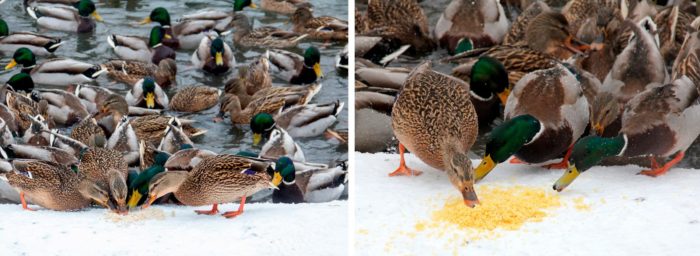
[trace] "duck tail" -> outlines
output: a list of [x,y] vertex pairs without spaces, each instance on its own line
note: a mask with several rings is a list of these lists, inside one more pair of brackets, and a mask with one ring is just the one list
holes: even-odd
[[385,66],[390,62],[396,59],[405,52],[412,46],[410,45],[404,45],[400,47],[400,48],[393,52],[387,55],[380,60],[380,64],[384,66]]
[[335,105],[334,112],[335,117],[341,113],[344,106],[344,102],[342,102],[339,100],[337,100]]
[[61,41],[61,39],[56,39],[51,41],[44,46],[47,51],[52,53],[56,51],[57,48],[61,46],[64,42]]
[[36,7],[27,7],[26,10],[27,12],[33,19],[38,20],[39,17],[41,17],[40,13],[38,12]]
[[110,46],[114,49],[116,49],[117,43],[116,35],[112,34],[107,36],[107,41]]
[[83,75],[91,79],[95,79],[101,75],[101,74],[106,72],[108,71],[100,66],[96,65],[92,67],[83,72]]

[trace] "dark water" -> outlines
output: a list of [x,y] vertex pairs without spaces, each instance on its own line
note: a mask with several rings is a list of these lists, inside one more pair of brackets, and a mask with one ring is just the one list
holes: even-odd
[[[433,60],[433,69],[447,74],[451,74],[451,70],[457,65],[453,64],[444,64],[437,61],[450,55],[443,49],[439,49],[423,56],[413,57],[404,55],[390,64],[390,66],[399,67],[413,67],[426,60]],[[433,1],[423,1],[420,4],[428,18],[431,29],[433,29],[444,9],[452,0],[435,0]],[[677,165],[679,167],[692,168],[696,168],[700,167],[700,143],[697,139],[692,146],[687,151],[684,160]],[[476,156],[481,157],[485,149],[486,137],[491,129],[480,129],[480,133],[475,144],[472,148],[472,152],[475,153],[472,157]],[[364,10],[367,5],[361,5],[358,0],[357,9]],[[501,119],[497,119],[492,126],[493,127],[503,121]],[[390,148],[389,151],[395,151],[395,148]],[[654,144],[654,141],[649,142]]]
[[[124,1],[114,0],[104,1],[94,0],[104,21],[98,24],[95,32],[81,35],[61,32],[40,30],[23,10],[22,1],[9,0],[0,6],[0,15],[8,24],[11,31],[31,31],[59,37],[65,42],[55,53],[56,57],[65,57],[94,64],[98,64],[117,57],[107,43],[106,38],[111,34],[147,36],[153,25],[137,26],[140,20],[148,16],[152,9],[164,6],[169,11],[173,21],[188,13],[192,13],[205,8],[214,8],[227,11],[232,10],[231,1],[207,1],[203,0],[183,1],[144,1],[132,0]],[[252,136],[248,125],[232,126],[228,119],[220,124],[211,121],[217,111],[218,107],[198,113],[184,116],[180,113],[168,113],[197,121],[196,127],[207,129],[208,133],[195,139],[196,146],[218,152],[234,153],[240,150],[252,150],[258,152],[259,148],[252,149]],[[322,56],[322,66],[325,76],[322,89],[315,97],[311,103],[323,103],[332,102],[338,99],[347,102],[347,74],[337,72],[334,67],[335,55],[344,48],[344,44],[336,43],[325,47],[319,42],[306,41],[293,51],[301,54],[305,48],[312,44],[320,48]],[[200,70],[191,68],[190,58],[193,51],[180,50],[177,54],[178,71],[177,78],[178,87],[201,84],[222,88],[227,80],[237,75],[236,71],[220,76],[209,75]],[[329,141],[322,137],[297,140],[305,153],[307,161],[325,163],[347,159],[347,146],[338,144],[335,140]],[[258,9],[247,9],[243,12],[248,16],[253,18],[255,26],[267,25],[291,29],[288,16],[268,13]],[[314,2],[314,15],[328,15],[347,20],[347,0],[322,0]],[[238,65],[247,65],[265,50],[249,50],[243,51],[233,48]],[[125,84],[114,84],[103,75],[96,83],[123,94],[129,89]],[[347,130],[348,117],[347,103],[345,108],[339,117],[339,121],[331,129]],[[0,71],[0,82],[5,82],[19,70]],[[10,60],[10,56],[1,56],[0,63],[4,67]],[[178,88],[170,88],[167,94],[172,97]],[[229,35],[224,42],[232,46],[232,39]],[[37,63],[41,63],[45,58],[38,57]]]

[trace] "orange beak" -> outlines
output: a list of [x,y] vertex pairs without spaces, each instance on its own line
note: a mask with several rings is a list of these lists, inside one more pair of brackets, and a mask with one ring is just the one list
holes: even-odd
[[587,44],[582,42],[575,39],[573,35],[569,35],[564,42],[564,46],[569,50],[575,53],[580,54],[591,49],[590,45]]
[[142,209],[145,209],[149,207],[157,198],[155,195],[150,195],[148,200],[142,207]]

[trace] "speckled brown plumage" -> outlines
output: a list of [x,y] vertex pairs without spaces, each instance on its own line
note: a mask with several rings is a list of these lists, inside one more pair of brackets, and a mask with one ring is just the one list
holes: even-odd
[[25,96],[15,92],[8,92],[6,99],[6,104],[13,112],[18,123],[20,131],[22,132],[28,129],[31,125],[31,121],[27,116],[35,116],[39,114],[38,110],[38,104],[34,101]]
[[240,100],[236,95],[230,94],[225,94],[221,100],[220,112],[227,112],[230,114],[232,123],[237,124],[247,124],[255,114],[262,113],[268,113],[274,116],[278,114],[285,105],[285,99],[274,97],[265,97],[251,102],[242,110]]
[[34,160],[15,160],[13,164],[15,168],[20,173],[14,172],[7,173],[8,183],[25,194],[29,200],[42,207],[49,209],[61,211],[68,211],[81,209],[90,205],[91,200],[82,196],[78,190],[80,179],[79,175],[68,169],[60,165],[54,163]]
[[525,33],[528,25],[531,20],[539,14],[550,10],[546,3],[537,1],[538,2],[534,2],[521,13],[512,24],[509,31],[505,36],[503,40],[503,44],[508,45],[512,45],[525,40]]
[[217,155],[218,154],[208,150],[191,148],[187,149],[180,150],[171,156],[165,164],[164,167],[171,171],[190,171],[202,161],[203,159]]
[[108,172],[110,170],[115,170],[122,174],[125,180],[128,174],[128,166],[121,153],[115,150],[104,148],[89,148],[84,152],[80,158],[80,163],[78,166],[79,172],[89,180],[93,181],[99,185],[107,189],[108,179],[109,181]]
[[293,30],[298,33],[307,34],[313,39],[326,40],[333,40],[346,41],[348,36],[348,24],[347,22],[331,16],[322,16],[314,17],[312,11],[307,8],[298,8],[291,17],[291,20],[294,25]]
[[366,19],[367,26],[371,31],[364,31],[371,35],[377,35],[399,39],[404,44],[411,44],[413,48],[412,50],[418,52],[423,52],[433,50],[436,45],[430,35],[428,21],[427,17],[422,9],[415,0],[387,0],[383,1],[373,1],[369,2],[366,14]]
[[444,170],[446,166],[443,160],[447,144],[456,143],[464,153],[470,149],[474,142],[478,131],[477,117],[470,100],[469,91],[469,85],[458,79],[432,71],[429,63],[423,63],[411,72],[394,105],[392,113],[392,125],[397,139],[407,148],[430,166]]
[[[231,155],[218,155],[203,160],[190,172],[187,178],[174,193],[175,197],[184,204],[195,206],[231,202],[240,198],[245,195],[250,195],[262,189],[269,187],[271,178],[267,173],[268,164],[261,162],[254,162],[248,159]],[[252,175],[241,173],[249,168],[256,173]]]
[[[165,134],[165,130],[168,125],[168,123],[172,117],[159,115],[145,115],[147,116],[136,117],[130,121],[136,135],[140,139],[146,140],[154,145],[158,145]],[[198,135],[204,132],[203,130],[193,127],[190,123],[183,123],[182,128],[188,136]]]
[[70,137],[90,147],[98,146],[102,146],[106,141],[106,137],[103,129],[99,126],[94,118],[88,118],[75,125],[71,132]]
[[197,86],[189,86],[178,90],[176,94],[171,99],[169,104],[171,110],[183,112],[199,112],[214,107],[218,102],[219,97],[221,93],[219,89],[213,87],[202,85]]
[[658,27],[658,33],[660,44],[660,50],[666,63],[671,63],[676,57],[680,48],[683,43],[688,32],[688,29],[695,17],[692,15],[685,12],[679,11],[679,7],[677,6],[671,8],[667,8],[661,11],[653,18]]
[[154,78],[157,84],[164,88],[168,88],[172,86],[176,85],[176,81],[175,76],[178,71],[174,59],[166,58],[157,65],[149,63],[127,60],[112,60],[100,65],[108,71],[108,76],[115,81],[124,83],[133,86],[140,80],[147,76],[150,76]]

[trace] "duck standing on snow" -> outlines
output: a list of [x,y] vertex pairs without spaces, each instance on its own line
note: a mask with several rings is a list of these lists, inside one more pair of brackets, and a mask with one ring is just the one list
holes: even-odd
[[433,71],[430,63],[426,62],[418,66],[410,73],[401,90],[392,110],[392,126],[395,134],[400,143],[399,148],[401,157],[400,168],[388,175],[420,175],[421,172],[409,169],[406,165],[403,155],[406,148],[427,164],[438,169],[445,170],[452,184],[460,191],[467,206],[474,207],[478,202],[477,196],[473,186],[474,182],[473,170],[467,152],[475,142],[478,130],[477,116],[470,99],[468,84],[456,78]]

